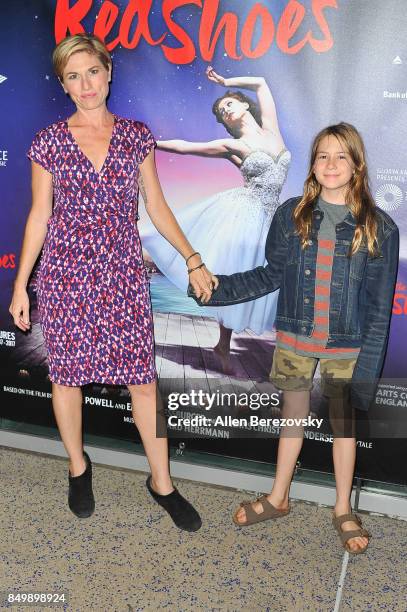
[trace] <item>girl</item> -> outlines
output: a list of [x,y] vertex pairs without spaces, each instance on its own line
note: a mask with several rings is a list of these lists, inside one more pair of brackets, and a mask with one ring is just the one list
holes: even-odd
[[[188,142],[184,140],[158,141],[158,149],[176,153],[225,158],[239,168],[244,178],[244,186],[223,191],[185,208],[176,214],[177,219],[188,238],[200,252],[206,253],[207,266],[224,274],[264,264],[264,246],[272,217],[279,204],[279,196],[287,175],[291,158],[280,132],[273,96],[264,78],[260,77],[243,77],[225,78],[218,74],[209,66],[206,73],[209,80],[224,87],[239,87],[254,91],[257,97],[258,104],[240,91],[228,91],[214,102],[212,110],[218,122],[222,123],[232,137],[205,142]],[[225,373],[232,372],[230,361],[230,345],[232,330],[239,332],[247,328],[259,335],[273,327],[276,312],[277,294],[267,296],[253,304],[240,304],[221,309],[214,313],[219,323],[220,337],[214,350]],[[161,271],[184,292],[187,288],[182,259],[151,224],[141,230],[143,245]]]
[[[329,397],[330,417],[334,432],[333,455],[336,489],[333,523],[346,550],[354,555],[366,551],[370,536],[362,527],[360,518],[351,511],[350,500],[356,453],[356,442],[354,430],[354,409],[367,410],[372,401],[385,356],[398,260],[398,228],[388,215],[376,207],[369,190],[364,146],[358,131],[349,124],[341,123],[326,128],[316,136],[312,148],[310,167],[302,197],[290,199],[278,208],[272,222],[266,244],[267,266],[228,276],[219,276],[219,286],[209,301],[203,296],[204,304],[218,306],[252,300],[280,288],[276,319],[277,339],[270,379],[276,387],[284,391],[283,417],[306,417],[309,411],[310,391],[316,366],[319,359],[324,394]],[[235,524],[245,526],[264,520],[285,516],[289,511],[289,490],[294,468],[302,446],[303,431],[283,428],[279,442],[276,475],[271,493],[251,503],[242,503],[234,516]]]

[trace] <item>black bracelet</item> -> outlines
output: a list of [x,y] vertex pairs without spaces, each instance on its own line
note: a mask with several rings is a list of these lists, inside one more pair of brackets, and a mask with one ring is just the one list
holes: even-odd
[[186,265],[190,258],[191,258],[195,255],[200,255],[200,253],[199,252],[195,252],[191,254],[185,261]]
[[188,269],[188,274],[189,274],[198,269],[199,269],[206,265],[203,263],[200,264],[200,265],[194,268],[190,269]]

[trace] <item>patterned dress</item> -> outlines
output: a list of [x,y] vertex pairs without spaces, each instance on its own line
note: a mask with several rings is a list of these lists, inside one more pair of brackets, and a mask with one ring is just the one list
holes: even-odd
[[27,155],[52,174],[54,195],[53,213],[49,221],[39,269],[37,289],[40,321],[46,345],[51,381],[68,386],[78,386],[93,382],[108,384],[146,384],[156,379],[152,315],[148,281],[136,221],[137,213],[139,165],[156,143],[147,126],[140,122],[115,116],[107,157],[99,173],[81,150],[69,129],[67,120],[57,122],[37,133]]

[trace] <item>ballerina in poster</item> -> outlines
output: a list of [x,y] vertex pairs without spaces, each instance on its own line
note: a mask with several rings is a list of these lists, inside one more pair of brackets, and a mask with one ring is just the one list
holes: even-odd
[[[257,97],[257,103],[240,91],[228,91],[214,102],[212,110],[217,119],[232,137],[203,142],[191,142],[183,140],[158,141],[158,149],[174,153],[225,158],[239,168],[244,180],[243,186],[227,190],[188,206],[176,213],[176,218],[184,233],[206,260],[210,269],[219,274],[229,274],[265,264],[265,243],[270,224],[275,211],[279,204],[279,197],[287,176],[291,158],[280,132],[273,96],[264,78],[250,76],[227,78],[218,75],[210,65],[205,72],[210,81],[228,88],[242,88],[254,91]],[[273,327],[278,295],[278,291],[255,301],[221,308],[210,313],[219,321],[220,335],[214,350],[220,359],[223,371],[231,374],[230,357],[230,344],[232,332],[239,332],[248,329],[259,335]],[[172,283],[185,292],[187,288],[185,277],[185,262],[151,224],[140,231],[144,246],[159,269]]]

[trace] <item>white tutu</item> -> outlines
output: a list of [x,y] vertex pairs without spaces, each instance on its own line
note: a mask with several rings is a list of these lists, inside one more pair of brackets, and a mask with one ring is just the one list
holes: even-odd
[[[279,203],[279,196],[289,168],[291,156],[285,149],[276,159],[264,151],[252,151],[245,159],[240,168],[245,181],[244,186],[224,191],[192,205],[187,206],[176,214],[177,220],[188,240],[195,250],[199,252],[208,269],[215,274],[230,274],[251,269],[265,264],[265,244],[272,217]],[[259,335],[264,331],[272,329],[276,313],[278,291],[253,301],[220,308],[211,308],[210,312],[222,325],[238,333],[248,328]],[[184,292],[187,290],[188,280],[184,258],[162,237],[153,225],[150,223],[140,230],[143,247],[147,250],[157,267],[171,282]]]

